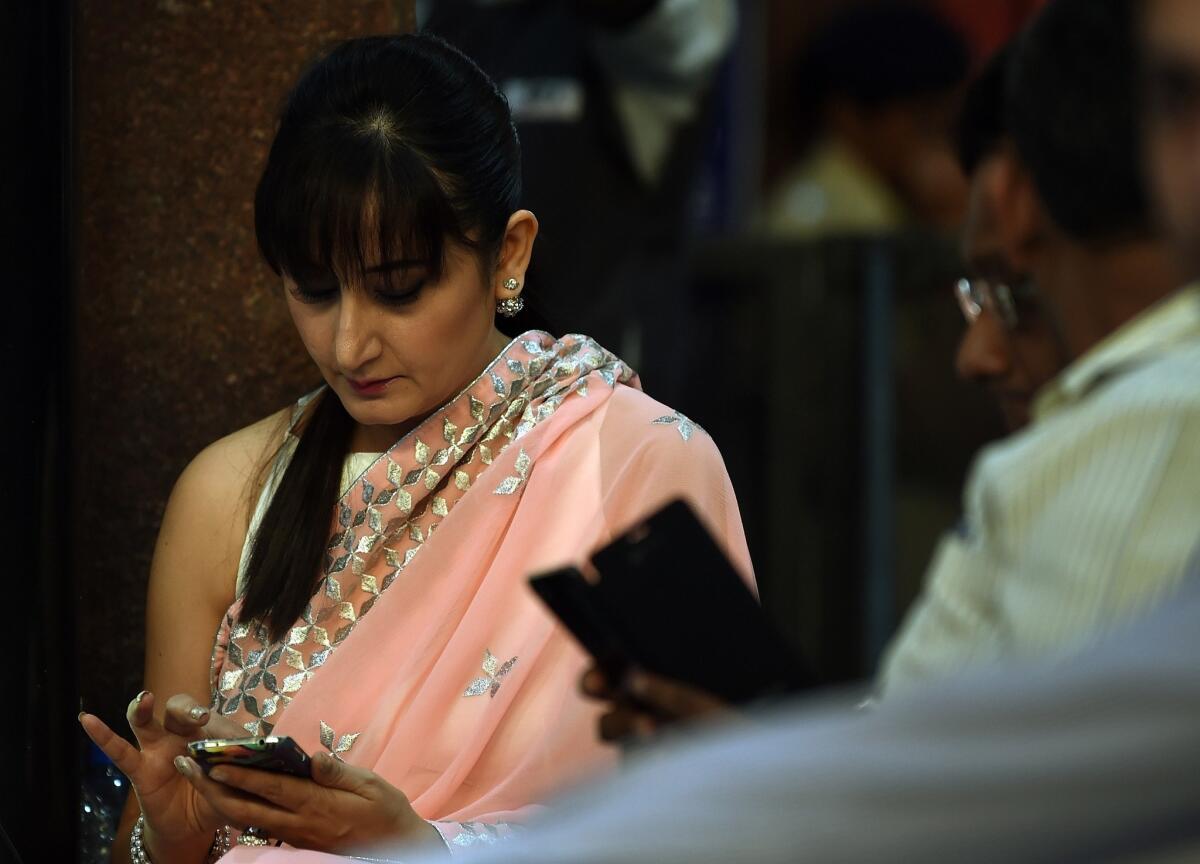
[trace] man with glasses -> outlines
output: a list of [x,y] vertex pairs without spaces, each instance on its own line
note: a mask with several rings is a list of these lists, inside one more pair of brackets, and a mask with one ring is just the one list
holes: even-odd
[[986,354],[978,345],[1005,339],[1011,351],[1040,344],[1043,371],[1063,362],[1066,366],[1032,396],[1029,427],[980,453],[966,491],[963,528],[940,546],[923,593],[885,658],[881,679],[885,694],[974,662],[1074,650],[1158,601],[1178,585],[1197,540],[1196,489],[1200,487],[1200,292],[1182,283],[1142,182],[1133,4],[1128,0],[1060,0],[1049,5],[1015,46],[1007,86],[1004,136],[976,168],[976,188],[991,216],[967,225],[967,256],[984,278],[957,288],[971,323],[959,357],[960,370]]

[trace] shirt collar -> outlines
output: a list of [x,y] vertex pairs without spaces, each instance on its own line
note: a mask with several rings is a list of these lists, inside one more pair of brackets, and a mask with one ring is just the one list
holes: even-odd
[[1035,418],[1039,418],[1080,400],[1102,381],[1149,360],[1181,342],[1200,337],[1200,282],[1182,289],[1139,314],[1086,352],[1062,371],[1036,398],[1033,413]]

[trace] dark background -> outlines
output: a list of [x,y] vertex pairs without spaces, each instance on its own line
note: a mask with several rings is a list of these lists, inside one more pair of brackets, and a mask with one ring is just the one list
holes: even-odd
[[0,15],[4,128],[8,156],[0,176],[0,217],[5,263],[4,366],[8,392],[4,422],[5,523],[8,528],[8,651],[3,663],[5,769],[0,860],[9,861],[17,843],[31,861],[71,861],[74,855],[79,765],[75,743],[77,639],[73,611],[75,557],[68,538],[74,519],[72,475],[67,461],[70,409],[68,379],[73,354],[70,317],[73,192],[71,58],[72,17],[67,3],[6,3]]

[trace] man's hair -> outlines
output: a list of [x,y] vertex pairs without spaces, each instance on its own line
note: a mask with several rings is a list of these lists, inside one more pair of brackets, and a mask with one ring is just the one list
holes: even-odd
[[957,123],[956,134],[957,156],[964,173],[969,176],[974,173],[984,159],[996,152],[1008,135],[1007,108],[1008,82],[1014,47],[1010,42],[993,55],[969,85],[964,95]]
[[877,107],[950,92],[966,77],[970,57],[964,38],[942,17],[922,3],[902,0],[876,0],[853,3],[834,13],[817,32],[802,56],[797,73],[797,87],[818,101],[840,96],[865,107]]
[[1008,127],[1050,217],[1070,236],[1085,242],[1106,242],[1151,234],[1154,224],[1142,175],[1137,114],[1137,72],[1133,0],[1052,0],[1018,40],[1012,63],[1008,105]]

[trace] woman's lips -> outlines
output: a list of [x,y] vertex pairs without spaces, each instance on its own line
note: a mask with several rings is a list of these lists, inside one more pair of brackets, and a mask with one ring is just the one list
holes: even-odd
[[372,396],[379,395],[385,392],[389,383],[402,376],[394,376],[390,378],[367,380],[357,380],[346,378],[347,382],[355,393],[362,396]]

